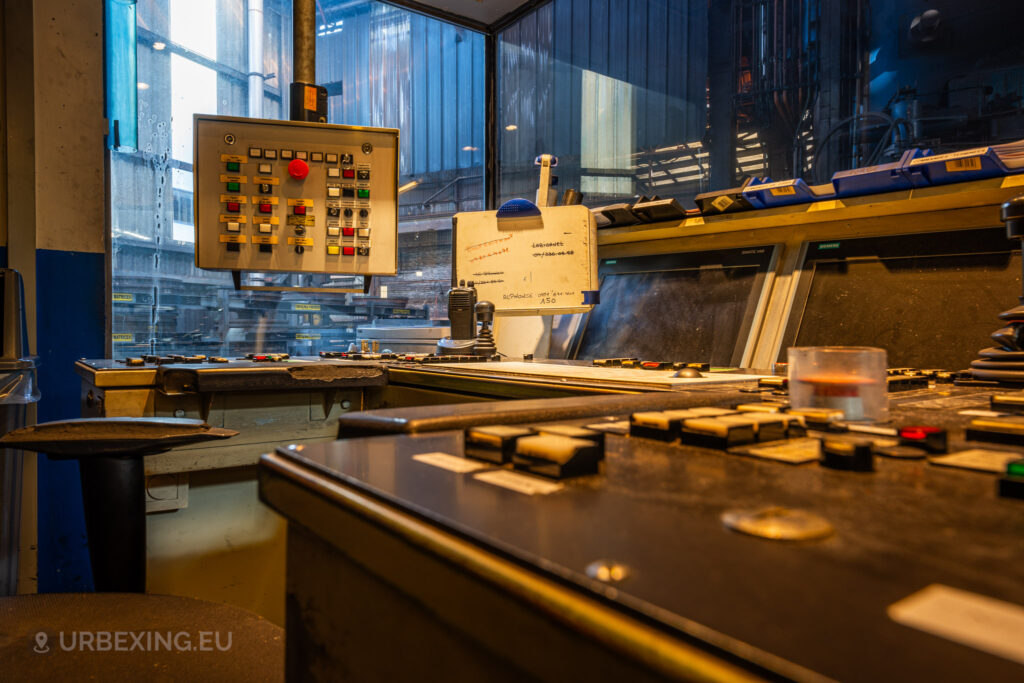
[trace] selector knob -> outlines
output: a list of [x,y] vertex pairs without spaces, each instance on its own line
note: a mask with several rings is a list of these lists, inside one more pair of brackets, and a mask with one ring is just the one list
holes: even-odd
[[294,159],[289,162],[287,169],[290,176],[297,180],[304,180],[308,175],[309,171],[309,167],[306,161],[299,159]]

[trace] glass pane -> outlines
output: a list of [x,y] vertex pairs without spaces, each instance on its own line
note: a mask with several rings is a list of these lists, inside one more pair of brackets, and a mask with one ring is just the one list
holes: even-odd
[[[287,119],[287,84],[291,82],[291,0],[264,0],[262,17],[247,10],[246,0],[139,0],[138,9],[139,151],[111,154],[111,192],[113,287],[113,357],[153,354],[214,355],[233,357],[259,352],[283,352],[299,356],[344,349],[359,336],[358,328],[375,322],[380,325],[439,324],[447,317],[444,296],[450,281],[451,214],[482,208],[483,124],[483,36],[378,2],[318,2],[318,79],[330,89],[330,122],[401,128],[401,182],[413,185],[400,201],[399,276],[374,279],[370,295],[235,291],[229,273],[195,269],[192,197],[192,116],[196,113]],[[269,285],[352,287],[352,277],[341,275],[306,276],[255,273],[251,278]],[[248,21],[262,21],[262,63],[248,64]],[[261,111],[250,111],[250,72],[263,74]]]
[[499,191],[501,199],[534,196],[537,179],[534,157],[545,152],[558,156],[559,189],[578,188],[589,206],[631,200],[636,195],[675,197],[690,206],[694,193],[734,186],[746,178],[767,176],[779,180],[801,176],[810,183],[827,183],[835,171],[895,161],[914,148],[945,152],[1024,139],[1024,49],[1016,28],[1024,18],[1024,4],[1017,0],[994,0],[985,3],[843,2],[764,0],[553,0],[498,34]]

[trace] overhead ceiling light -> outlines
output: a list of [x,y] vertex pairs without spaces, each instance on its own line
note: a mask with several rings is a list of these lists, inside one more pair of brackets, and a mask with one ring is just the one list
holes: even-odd
[[154,50],[163,50],[166,48],[166,44],[164,42],[156,41],[158,42],[154,42],[152,46]]
[[143,82],[139,82],[138,81],[137,86],[139,90],[146,90],[150,88],[150,84]]
[[397,193],[402,194],[409,191],[413,189],[419,185],[419,181],[414,179],[403,185],[398,188]]
[[518,126],[514,124],[510,124],[505,127],[505,130],[510,131],[514,131],[518,129]]

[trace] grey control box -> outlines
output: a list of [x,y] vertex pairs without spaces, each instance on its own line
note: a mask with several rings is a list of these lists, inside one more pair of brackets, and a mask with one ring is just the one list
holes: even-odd
[[399,130],[301,122],[262,120],[206,115],[194,115],[194,206],[196,266],[204,269],[380,275],[393,275],[397,269],[397,197]]

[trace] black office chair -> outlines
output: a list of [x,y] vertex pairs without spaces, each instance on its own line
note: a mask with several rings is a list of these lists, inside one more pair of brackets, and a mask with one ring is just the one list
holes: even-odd
[[[241,608],[186,597],[146,595],[146,548],[143,457],[182,445],[234,436],[238,432],[210,426],[199,420],[168,418],[101,418],[51,422],[15,430],[0,438],[0,447],[40,452],[57,459],[76,459],[79,463],[90,558],[97,594],[43,594],[0,598],[0,663],[21,680],[108,679],[144,680],[153,677],[179,680],[283,681],[284,634],[281,628]],[[113,639],[107,651],[97,651],[97,633],[128,633],[122,640],[127,650],[119,650]],[[87,649],[81,639],[83,632],[90,641]]]

